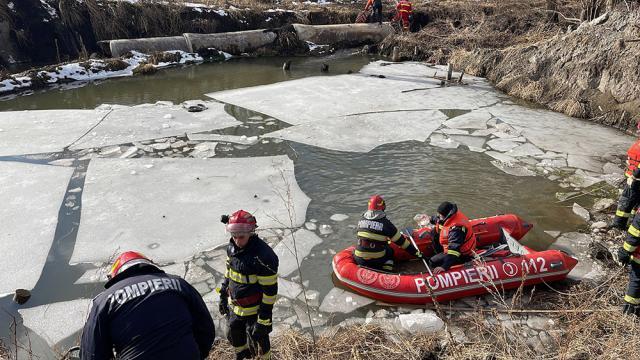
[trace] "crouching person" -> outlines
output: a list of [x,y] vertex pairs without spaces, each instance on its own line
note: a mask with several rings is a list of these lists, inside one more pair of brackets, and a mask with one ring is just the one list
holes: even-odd
[[180,277],[167,274],[156,266],[153,262],[137,252],[129,251],[123,253],[115,260],[107,277],[106,290],[93,299],[92,308],[82,334],[80,358],[85,360],[120,359],[148,359],[161,360],[178,359],[201,360],[207,357],[213,345],[215,334],[213,321],[201,296],[190,284]]
[[277,256],[268,244],[258,237],[254,232],[257,226],[256,217],[243,210],[239,210],[231,215],[222,217],[222,222],[226,224],[226,230],[232,235],[227,248],[227,267],[223,284],[220,293],[220,314],[228,316],[229,330],[228,337],[235,350],[237,360],[251,358],[255,355],[250,348],[246,333],[249,333],[253,341],[258,345],[261,359],[271,359],[271,349],[269,335],[272,330],[272,310],[277,296],[277,272],[279,261]]

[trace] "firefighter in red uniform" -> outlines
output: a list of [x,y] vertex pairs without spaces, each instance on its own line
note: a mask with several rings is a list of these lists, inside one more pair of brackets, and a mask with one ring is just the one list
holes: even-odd
[[409,31],[410,27],[410,20],[412,16],[412,4],[407,0],[400,0],[396,6],[396,12],[397,10],[396,18],[402,22],[402,26],[404,31]]
[[437,274],[448,270],[451,266],[464,263],[472,259],[474,255],[476,247],[476,238],[469,221],[468,217],[458,210],[457,205],[449,202],[444,202],[437,208],[437,217],[436,226],[439,242],[434,242],[437,254],[432,257],[429,261],[430,265],[433,269],[433,273]]
[[[625,176],[627,181],[621,194],[618,201],[618,205],[612,226],[624,230],[627,228],[628,221],[634,211],[632,210],[637,206],[640,199],[640,170],[638,166],[640,162],[640,138],[627,150],[627,166],[625,172]],[[640,122],[639,120],[637,132],[640,134]]]
[[235,350],[237,360],[252,358],[254,355],[249,347],[247,336],[247,331],[257,344],[261,353],[261,359],[271,359],[269,334],[272,330],[272,309],[276,300],[278,279],[277,274],[279,260],[272,248],[255,234],[257,223],[254,216],[243,210],[239,210],[230,216],[224,215],[221,220],[232,237],[227,247],[227,267],[223,284],[220,290],[220,301],[219,310],[222,315],[229,316],[229,332],[228,337]]
[[389,246],[389,242],[393,242],[411,254],[417,257],[422,257],[420,251],[414,247],[411,243],[394,225],[386,216],[385,210],[386,206],[384,199],[379,195],[374,195],[369,199],[368,206],[368,210],[363,214],[361,219],[358,223],[357,231],[358,243],[354,254],[354,258],[357,264],[363,266],[392,272],[394,264],[393,256],[394,254],[393,249]]

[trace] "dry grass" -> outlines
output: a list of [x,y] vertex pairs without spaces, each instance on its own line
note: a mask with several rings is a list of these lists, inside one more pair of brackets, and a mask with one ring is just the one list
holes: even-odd
[[[626,271],[616,267],[609,275],[609,280],[600,285],[585,283],[570,285],[566,283],[554,283],[551,290],[544,285],[529,289],[521,289],[506,296],[498,292],[494,293],[493,302],[500,305],[468,312],[447,311],[447,304],[441,304],[448,329],[463,329],[466,337],[454,336],[450,341],[446,332],[410,335],[393,330],[390,326],[367,325],[337,326],[318,336],[316,348],[308,334],[294,330],[287,330],[272,338],[274,358],[283,360],[306,359],[369,359],[392,360],[449,359],[453,360],[472,359],[565,359],[569,360],[637,358],[636,352],[640,344],[640,337],[636,336],[640,328],[638,318],[623,315],[620,310],[623,294],[627,284]],[[527,318],[534,315],[545,315],[555,323],[539,335],[527,326]],[[217,343],[208,359],[233,359],[233,350],[226,340]],[[540,314],[525,312],[531,309],[544,312]]]

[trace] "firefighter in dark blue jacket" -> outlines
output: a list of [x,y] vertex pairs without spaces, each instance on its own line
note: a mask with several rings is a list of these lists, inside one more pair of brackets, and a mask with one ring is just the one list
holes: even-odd
[[227,267],[223,284],[220,290],[220,303],[219,310],[222,315],[228,316],[229,324],[229,330],[228,337],[235,350],[237,360],[251,358],[255,355],[250,348],[247,336],[247,331],[259,348],[260,359],[271,359],[271,351],[269,334],[272,330],[272,311],[277,295],[277,273],[279,262],[278,258],[269,245],[255,234],[257,223],[254,216],[243,210],[238,210],[230,216],[223,216],[222,220],[231,236],[227,251]]
[[83,330],[80,356],[82,360],[131,359],[150,359],[159,360],[180,359],[199,360],[207,357],[212,347],[215,336],[213,320],[200,294],[188,283],[180,277],[166,274],[151,261],[139,253],[129,251],[120,255],[115,261],[108,275],[109,280],[105,285],[106,290],[94,298],[92,308]]

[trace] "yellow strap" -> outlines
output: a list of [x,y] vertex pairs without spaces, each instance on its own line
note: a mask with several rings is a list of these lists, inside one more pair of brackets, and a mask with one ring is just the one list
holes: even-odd
[[625,241],[623,244],[623,249],[628,252],[634,252],[637,248],[637,246],[632,245]]
[[238,305],[234,305],[233,307],[233,311],[236,315],[241,316],[248,316],[255,315],[257,314],[259,309],[259,305],[258,305],[251,307],[245,308]]
[[640,237],[640,230],[635,227],[632,225],[630,225],[628,229],[628,233],[633,236],[636,237]]
[[631,214],[632,213],[628,213],[621,210],[617,210],[615,214],[616,216],[620,217],[624,217],[629,218]]
[[258,282],[260,285],[267,286],[273,285],[277,284],[278,279],[276,274],[273,275],[267,276],[257,276]]
[[277,295],[270,296],[270,295],[263,294],[262,300],[262,304],[263,303],[267,305],[272,305],[275,303],[277,296]]
[[457,251],[449,249],[448,248],[447,254],[449,255],[453,255],[457,257],[460,257],[461,255],[461,253]]
[[378,241],[388,241],[388,240],[387,236],[373,233],[365,231],[359,231],[358,233],[357,231],[357,236]]
[[630,295],[625,295],[624,300],[626,302],[635,305],[640,305],[640,298],[637,298],[629,296]]
[[361,258],[366,260],[371,259],[377,259],[382,257],[385,256],[386,252],[385,250],[380,251],[376,252],[369,252],[357,250],[354,253],[354,255]]
[[258,282],[258,277],[254,274],[247,275],[237,272],[230,268],[228,268],[225,277],[227,277],[231,280],[237,283],[244,284],[254,284]]
[[264,319],[258,318],[257,323],[266,326],[271,326],[272,324],[272,323],[271,319]]
[[408,240],[404,239],[404,240],[400,246],[401,246],[401,248],[406,250],[411,244]]

